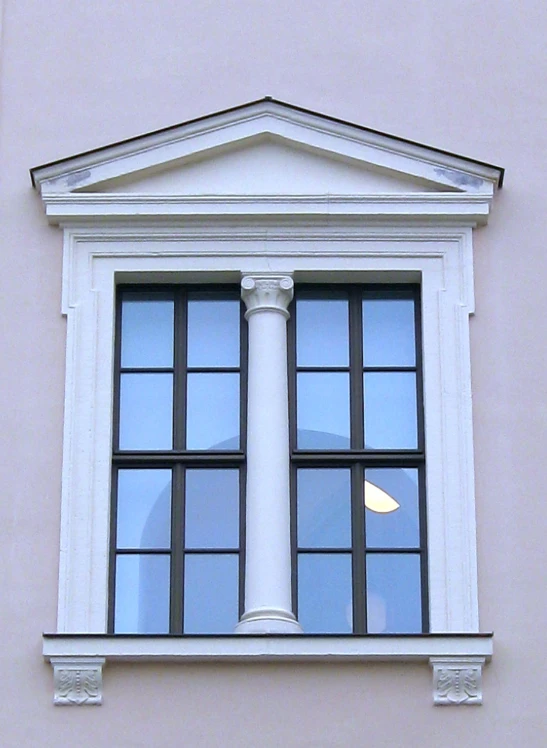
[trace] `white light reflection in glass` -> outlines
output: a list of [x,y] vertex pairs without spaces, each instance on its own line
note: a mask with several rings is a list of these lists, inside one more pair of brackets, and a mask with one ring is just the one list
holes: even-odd
[[382,489],[365,479],[364,486],[364,501],[366,508],[374,512],[383,514],[390,513],[397,510],[401,505],[392,496]]

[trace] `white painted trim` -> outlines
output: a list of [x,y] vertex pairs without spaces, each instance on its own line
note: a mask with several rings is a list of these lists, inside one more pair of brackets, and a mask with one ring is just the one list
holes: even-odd
[[501,172],[499,168],[402,140],[392,136],[368,130],[310,112],[304,112],[279,102],[263,100],[225,112],[140,137],[32,170],[34,181],[44,195],[49,192],[68,192],[84,188],[89,190],[97,184],[148,169],[163,167],[187,159],[207,155],[214,150],[266,136],[346,159],[358,162],[464,192],[486,192],[492,195],[500,180]]
[[376,636],[354,637],[318,636],[284,635],[278,636],[246,636],[206,637],[129,637],[118,635],[109,637],[45,636],[43,642],[43,656],[49,660],[56,658],[84,658],[101,657],[108,661],[212,661],[267,661],[282,660],[305,661],[310,660],[341,661],[428,661],[432,658],[439,658],[444,662],[457,662],[459,658],[481,657],[483,662],[491,658],[493,651],[493,639],[487,636]]
[[233,227],[225,231],[223,242],[195,231],[187,236],[179,230],[118,233],[114,228],[94,233],[93,227],[66,229],[64,280],[64,308],[68,317],[67,366],[58,631],[95,633],[106,632],[114,315],[114,290],[117,279],[144,280],[213,281],[238,280],[242,273],[274,272],[292,274],[296,282],[341,279],[364,281],[371,278],[422,279],[425,416],[428,460],[427,479],[430,582],[430,620],[432,632],[478,632],[478,619],[468,318],[473,308],[471,229],[407,228],[402,232],[384,225],[382,231],[348,227],[332,236],[328,227],[310,237],[280,226],[273,240],[267,233],[259,238]]
[[94,221],[111,221],[132,218],[143,222],[164,219],[230,217],[245,218],[256,217],[261,218],[298,216],[316,220],[328,216],[340,219],[349,218],[420,220],[435,219],[436,223],[465,222],[469,225],[486,223],[492,200],[488,194],[432,193],[414,193],[347,196],[332,195],[300,196],[204,196],[109,194],[77,194],[46,194],[43,199],[50,224],[61,224]]

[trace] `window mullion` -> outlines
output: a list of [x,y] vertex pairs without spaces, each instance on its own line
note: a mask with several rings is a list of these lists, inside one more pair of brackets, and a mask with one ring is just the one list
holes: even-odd
[[171,541],[171,564],[170,629],[171,633],[181,634],[183,630],[183,600],[184,578],[184,527],[185,505],[185,469],[183,465],[178,464],[173,467],[172,482]]
[[364,404],[363,381],[363,336],[361,295],[357,289],[351,289],[349,298],[350,356],[350,404],[351,426],[351,446],[353,450],[364,450]]
[[[181,634],[183,630],[184,551],[184,528],[185,466],[177,462],[173,466],[172,480],[171,545],[171,581],[170,632]],[[175,291],[174,322],[174,374],[173,415],[173,449],[181,451],[186,448],[186,411],[187,371],[187,301],[185,289],[180,288]]]
[[353,622],[353,632],[357,634],[365,633],[366,629],[366,576],[365,553],[364,481],[364,471],[362,465],[356,464],[352,465],[351,483],[352,527],[352,539],[353,551],[352,556]]
[[187,374],[187,302],[186,295],[183,289],[179,289],[175,292],[174,321],[174,378],[173,409],[173,450],[185,450],[186,446]]

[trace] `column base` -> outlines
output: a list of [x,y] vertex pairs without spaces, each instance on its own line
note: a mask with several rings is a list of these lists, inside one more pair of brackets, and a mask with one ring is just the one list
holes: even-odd
[[249,611],[244,614],[234,630],[235,634],[303,634],[302,628],[292,613],[279,609],[268,609],[264,608]]

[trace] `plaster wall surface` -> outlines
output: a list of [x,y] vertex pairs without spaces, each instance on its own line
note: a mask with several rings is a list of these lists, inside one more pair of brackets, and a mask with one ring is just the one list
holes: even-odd
[[[0,570],[0,665],[4,686],[0,711],[0,746],[51,746],[76,741],[79,746],[296,746],[300,747],[407,746],[543,746],[547,742],[544,673],[547,602],[543,571],[547,566],[545,481],[547,432],[547,332],[545,296],[547,218],[544,183],[547,166],[546,56],[547,6],[539,0],[452,0],[415,2],[356,0],[322,2],[187,0],[91,0],[85,4],[63,0],[3,0],[0,43],[0,251],[2,260],[0,354]],[[105,704],[100,708],[53,708],[51,669],[41,659],[41,632],[55,630],[59,525],[65,326],[60,310],[62,232],[48,226],[27,174],[29,167],[255,99],[266,95],[504,167],[508,172],[488,226],[475,232],[476,315],[471,323],[481,630],[495,632],[495,657],[484,673],[485,704],[479,708],[433,708],[428,667],[424,665],[203,665],[169,666],[113,665],[106,671]]]

